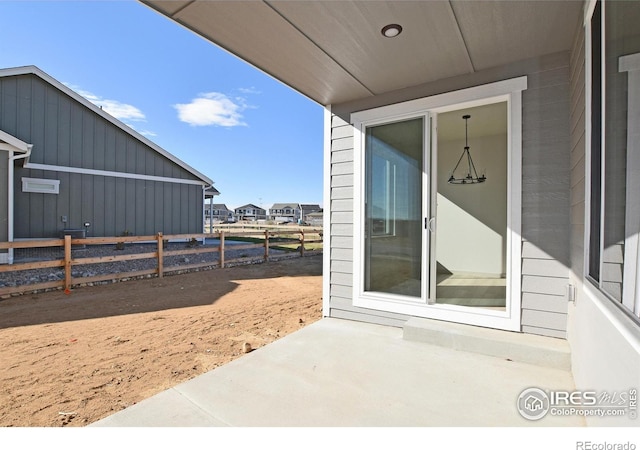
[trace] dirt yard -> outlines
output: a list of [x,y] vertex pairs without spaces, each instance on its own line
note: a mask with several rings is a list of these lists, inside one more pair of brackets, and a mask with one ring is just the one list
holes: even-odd
[[84,426],[243,355],[247,344],[256,349],[321,318],[322,255],[275,262],[198,272],[157,278],[80,288],[67,295],[60,291],[19,296],[0,301],[0,426],[41,427]]

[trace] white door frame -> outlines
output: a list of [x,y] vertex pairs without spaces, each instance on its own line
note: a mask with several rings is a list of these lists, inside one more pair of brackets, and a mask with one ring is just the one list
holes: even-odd
[[[521,331],[521,266],[522,240],[521,236],[522,152],[522,91],[527,88],[527,76],[488,84],[354,113],[351,118],[354,129],[354,207],[353,302],[354,306],[415,316],[515,331]],[[428,278],[430,270],[429,233],[423,230],[423,281],[422,298],[418,299],[397,295],[364,291],[364,151],[366,127],[417,117],[425,117],[425,142],[431,138],[430,117],[436,114],[498,102],[507,102],[508,138],[507,149],[508,173],[507,216],[507,303],[505,311],[441,304],[429,304]],[[425,160],[423,178],[424,205],[423,210],[424,218],[428,220],[432,216],[429,209],[431,191],[430,168],[432,162],[428,151]]]

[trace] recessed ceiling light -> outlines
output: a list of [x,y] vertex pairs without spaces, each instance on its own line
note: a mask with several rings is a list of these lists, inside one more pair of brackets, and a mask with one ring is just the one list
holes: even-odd
[[402,32],[402,28],[400,25],[396,24],[391,24],[384,26],[381,31],[382,35],[388,38],[392,38],[397,36]]

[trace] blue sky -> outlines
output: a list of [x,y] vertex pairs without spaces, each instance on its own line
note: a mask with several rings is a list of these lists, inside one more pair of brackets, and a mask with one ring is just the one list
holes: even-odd
[[85,1],[0,1],[0,68],[34,65],[84,96],[213,180],[221,195],[214,200],[231,208],[252,203],[268,208],[275,202],[322,203],[323,133],[323,112],[322,107],[179,25],[134,0]]

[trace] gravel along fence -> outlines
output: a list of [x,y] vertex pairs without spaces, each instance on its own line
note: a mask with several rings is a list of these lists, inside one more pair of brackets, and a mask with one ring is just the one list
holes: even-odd
[[[125,273],[157,269],[158,260],[155,258],[73,265],[72,276],[75,284],[83,285],[81,279],[105,275],[114,274],[114,280],[99,282],[106,283],[126,280],[127,278],[116,280],[116,275]],[[4,288],[64,280],[65,276],[64,268],[30,269],[0,273],[0,288]],[[163,260],[164,269],[171,268],[171,273],[183,273],[189,271],[213,269],[220,266],[220,252],[212,252],[183,255],[164,255]],[[72,248],[72,258],[76,259],[156,252],[157,243],[128,243],[123,246],[113,245],[88,245],[83,248]],[[264,247],[233,249],[234,245],[247,243],[225,240],[225,267],[236,265],[260,263],[264,262]],[[60,247],[51,247],[47,248],[26,248],[14,250],[14,263],[20,263],[64,259],[64,250]],[[300,252],[269,248],[269,260],[276,260],[291,257],[300,257]],[[170,242],[165,244],[164,251],[183,250],[193,247],[192,242]],[[210,247],[214,250],[219,247],[219,239],[207,239],[197,244],[199,248]],[[189,268],[189,266],[206,264],[196,269]],[[98,283],[89,282],[88,286]],[[209,261],[211,266],[205,266]],[[151,277],[156,275],[146,275]]]

